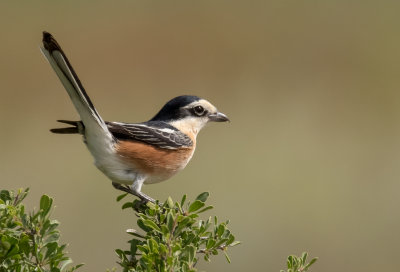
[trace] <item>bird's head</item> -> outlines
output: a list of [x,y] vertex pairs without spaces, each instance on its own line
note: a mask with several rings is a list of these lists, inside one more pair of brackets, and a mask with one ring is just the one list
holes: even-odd
[[196,136],[199,131],[209,122],[224,122],[229,121],[228,117],[224,114],[218,111],[216,107],[206,100],[196,96],[182,95],[174,98],[167,102],[159,112],[149,121],[161,121],[169,123],[183,132],[192,132]]

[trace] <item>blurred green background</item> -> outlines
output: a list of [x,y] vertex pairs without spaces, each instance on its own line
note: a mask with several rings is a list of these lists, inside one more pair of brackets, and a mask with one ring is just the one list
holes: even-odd
[[127,211],[122,211],[114,199],[119,193],[112,188],[110,181],[97,170],[89,153],[78,136],[54,135],[47,130],[57,126],[55,119],[78,119],[77,115],[60,82],[40,52],[41,32],[45,30],[53,33],[66,52],[98,110],[105,120],[137,122],[151,118],[169,98],[183,94],[193,94],[208,99],[232,119],[230,124],[212,124],[199,134],[197,152],[188,167],[178,175],[161,184],[145,186],[143,192],[162,200],[170,196],[176,199],[187,193],[191,199],[203,191],[211,191],[210,204],[216,206],[207,215],[217,214],[222,219],[231,219],[231,229],[244,244],[231,250],[232,264],[228,265],[222,255],[210,264],[201,261],[198,268],[209,271],[277,271],[284,267],[287,254],[299,254],[305,250],[320,258],[313,271],[397,271],[400,246],[399,182],[400,170],[400,22],[398,1],[301,1],[297,0],[255,1],[76,1],[0,1],[1,44],[0,49],[0,118],[2,130],[0,137],[0,170],[1,188],[31,187],[28,205],[37,207],[40,194],[54,196],[57,207],[53,214],[61,223],[62,239],[70,244],[68,248],[75,263],[86,262],[83,271],[103,271],[116,265],[115,248],[127,247],[125,229],[134,227],[134,217]]

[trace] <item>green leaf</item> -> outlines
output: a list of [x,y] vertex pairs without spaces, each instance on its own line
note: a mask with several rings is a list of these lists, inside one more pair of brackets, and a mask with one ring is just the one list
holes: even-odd
[[19,248],[18,244],[13,244],[15,245],[10,246],[10,248],[7,253],[6,258],[10,258],[18,254],[19,252]]
[[46,259],[55,253],[58,247],[58,246],[57,242],[51,242],[53,243],[48,243],[46,246],[47,250],[45,255],[45,259]]
[[55,232],[53,233],[46,238],[44,244],[45,245],[52,242],[57,242],[60,236],[61,235],[57,232]]
[[63,271],[67,266],[73,262],[72,260],[68,258],[67,260],[62,263],[60,270]]
[[131,246],[130,247],[130,253],[132,256],[136,256],[135,255],[137,251],[137,246],[142,242],[136,239],[133,239],[130,241],[129,242]]
[[133,206],[133,202],[127,202],[123,204],[122,209],[132,208]]
[[59,225],[60,223],[56,220],[50,220],[49,223],[49,227],[47,231],[50,232],[54,231]]
[[235,241],[228,246],[232,247],[240,244],[242,243],[239,241]]
[[43,216],[46,216],[50,210],[52,203],[53,199],[46,195],[43,195],[40,200],[40,208],[43,212]]
[[303,252],[301,259],[301,261],[303,265],[307,263],[306,262],[308,254],[307,252]]
[[188,195],[184,194],[181,200],[181,204],[180,202],[181,206],[182,207],[183,207],[186,199],[188,197],[186,196]]
[[148,253],[149,252],[148,248],[141,245],[137,245],[137,247],[140,251],[144,253]]
[[169,232],[172,232],[174,227],[174,222],[175,220],[171,212],[170,211],[167,215],[167,225]]
[[[159,205],[158,201],[157,200],[157,204],[151,202],[147,202],[144,206],[149,208],[151,209],[155,209],[160,206]],[[140,203],[142,201],[137,200],[136,199],[134,203],[136,202]]]
[[176,202],[175,205],[177,206],[178,210],[178,212],[183,213],[184,213],[183,209],[180,204],[181,203]]
[[71,268],[72,269],[68,271],[71,272],[72,272],[76,270],[84,265],[82,262],[81,264],[79,264]]
[[213,239],[212,238],[208,239],[208,240],[206,244],[206,248],[208,249],[211,249],[216,243],[217,242]]
[[306,272],[308,268],[318,260],[317,256],[316,258],[313,258],[310,262],[310,263],[305,266],[305,270]]
[[125,193],[120,195],[116,198],[117,203],[118,202],[120,201],[128,195],[128,193]]
[[228,263],[231,263],[231,261],[226,251],[223,251],[226,259]]
[[233,243],[235,239],[235,237],[231,234],[230,234],[228,239],[226,243],[226,245],[229,245]]
[[150,228],[144,224],[144,220],[140,219],[137,221],[137,225],[144,231],[147,232],[151,231],[151,228]]
[[202,208],[205,204],[205,203],[198,200],[194,201],[189,207],[189,213],[192,213]]
[[172,208],[174,205],[173,201],[171,197],[168,197],[167,201],[166,201],[168,205],[169,208]]
[[115,251],[117,255],[121,257],[121,256],[125,255],[124,254],[123,250],[119,249],[116,249]]
[[158,249],[158,245],[156,241],[154,239],[150,238],[147,241],[148,246],[150,250],[150,252],[154,253],[152,254],[157,254],[158,256],[159,252]]
[[161,232],[161,230],[153,221],[149,220],[143,220],[144,225],[158,232]]
[[137,231],[133,229],[128,229],[125,231],[131,235],[141,238],[145,238],[145,236],[141,235],[142,234],[137,233]]
[[30,190],[29,186],[28,189],[27,187],[24,191],[23,188],[20,189],[22,197],[20,197],[20,200],[26,199],[25,198],[28,194]]
[[196,250],[194,246],[187,246],[188,254],[189,262],[192,263],[193,263],[195,255],[195,250]]
[[208,206],[198,211],[197,213],[201,213],[214,208],[212,207],[214,206]]
[[287,261],[287,267],[289,268],[293,268],[293,256],[289,255],[291,256],[288,256]]
[[196,200],[198,200],[202,202],[206,202],[206,201],[208,198],[210,194],[208,193],[210,192],[205,192],[201,193],[201,194],[197,196]]
[[221,224],[217,227],[216,235],[217,234],[218,236],[222,236],[226,228],[225,225]]
[[215,245],[213,246],[217,248],[220,246],[223,245],[225,246],[225,244],[224,243],[228,240],[226,239],[222,239],[218,241],[217,241]]
[[4,190],[0,191],[0,199],[1,199],[5,202],[9,201],[11,200],[11,196],[9,191],[7,190]]

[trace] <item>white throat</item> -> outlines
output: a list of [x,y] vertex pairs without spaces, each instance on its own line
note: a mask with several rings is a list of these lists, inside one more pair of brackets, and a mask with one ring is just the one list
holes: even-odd
[[207,122],[207,118],[189,117],[185,117],[185,118],[171,122],[170,124],[184,133],[195,138],[201,129],[205,126]]

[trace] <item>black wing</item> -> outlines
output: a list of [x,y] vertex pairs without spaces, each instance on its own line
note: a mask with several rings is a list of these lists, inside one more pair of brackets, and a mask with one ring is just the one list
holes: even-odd
[[111,122],[106,122],[107,127],[114,137],[118,140],[133,140],[146,143],[159,148],[168,149],[177,149],[187,147],[191,147],[193,144],[192,140],[186,135],[174,127],[164,122],[153,121],[149,121],[144,123],[134,124]]

